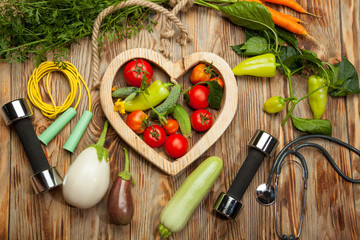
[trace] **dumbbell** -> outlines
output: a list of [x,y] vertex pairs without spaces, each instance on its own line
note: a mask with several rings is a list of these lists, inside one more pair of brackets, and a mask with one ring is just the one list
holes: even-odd
[[49,163],[38,139],[31,123],[30,118],[33,114],[33,112],[29,102],[27,99],[21,98],[9,102],[2,106],[1,111],[6,124],[8,126],[12,125],[17,133],[23,146],[34,173],[30,178],[32,186],[36,194],[46,192],[61,185],[62,183],[62,179],[55,167],[50,167]]

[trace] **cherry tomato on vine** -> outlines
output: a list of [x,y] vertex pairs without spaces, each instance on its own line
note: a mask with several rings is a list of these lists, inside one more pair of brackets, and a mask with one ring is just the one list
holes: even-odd
[[207,130],[212,126],[213,122],[213,118],[212,114],[208,111],[204,109],[201,109],[196,111],[192,114],[190,119],[192,127],[197,131],[202,132]]
[[148,115],[144,113],[144,112],[140,110],[136,110],[128,115],[126,119],[126,124],[130,127],[128,128],[132,129],[135,133],[140,134],[144,132],[147,125],[147,124],[146,120],[148,119]]
[[211,67],[211,63],[210,65],[206,65],[202,63],[201,63],[197,65],[196,65],[192,71],[191,75],[190,76],[190,81],[194,84],[196,84],[203,81],[209,81],[212,73],[213,71]]
[[167,135],[169,135],[173,134],[177,132],[179,128],[179,125],[177,121],[173,119],[167,119],[167,124],[163,125],[163,129],[164,128]]
[[147,84],[150,84],[153,75],[153,71],[151,65],[146,61],[142,59],[134,59],[132,60],[126,64],[124,71],[124,78],[128,85],[136,87],[140,87],[144,75],[148,79],[146,80]]
[[162,146],[164,143],[166,138],[166,134],[164,129],[160,126],[156,125],[153,125],[145,129],[143,136],[143,139],[150,147],[155,148]]
[[207,101],[207,99],[209,95],[209,89],[206,87],[202,85],[196,85],[187,93],[189,97],[189,103],[188,101],[189,106],[193,108],[194,109],[202,109],[206,108],[209,104]]
[[164,147],[165,147],[165,152],[170,156],[174,158],[178,158],[182,156],[187,152],[188,144],[187,140],[186,139],[183,135],[179,134],[175,134],[171,135],[166,139]]

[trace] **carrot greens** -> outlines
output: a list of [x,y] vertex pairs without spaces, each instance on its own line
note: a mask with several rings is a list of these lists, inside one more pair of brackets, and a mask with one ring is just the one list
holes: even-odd
[[[22,62],[32,58],[38,64],[46,59],[46,54],[50,52],[54,52],[54,61],[67,59],[68,54],[71,44],[76,42],[82,38],[91,35],[94,21],[100,12],[111,5],[115,5],[124,0],[117,0],[113,1],[109,0],[44,0],[40,1],[34,0],[2,0],[0,4],[0,61],[7,62]],[[106,33],[109,40],[130,38],[138,33],[141,29],[145,29],[151,32],[154,21],[151,17],[152,10],[138,6],[134,6],[122,9],[107,17],[103,22],[101,28],[104,32],[99,38],[100,44],[104,42]],[[168,0],[148,0],[160,4],[165,4]]]

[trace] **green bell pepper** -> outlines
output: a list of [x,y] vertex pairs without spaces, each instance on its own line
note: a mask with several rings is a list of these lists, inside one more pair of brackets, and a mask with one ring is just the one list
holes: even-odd
[[266,101],[263,106],[263,110],[268,113],[276,113],[282,111],[285,107],[285,99],[280,96],[273,96]]
[[[328,87],[326,79],[316,75],[312,75],[308,80],[308,93],[314,92],[308,97],[309,101],[312,112],[315,119],[320,119],[325,111],[327,102],[327,97]],[[317,91],[315,90],[318,89]]]
[[125,107],[125,111],[128,112],[132,112],[136,110],[146,110],[159,104],[167,98],[170,92],[169,93],[168,87],[174,85],[171,83],[163,83],[162,81],[158,80],[152,83],[147,89],[148,94],[144,92],[139,94],[139,95],[129,101],[124,101]]
[[241,62],[235,67],[234,67],[232,71],[233,71],[234,75],[242,76],[243,75],[248,75],[260,77],[274,77],[276,74],[276,59],[274,54],[268,53],[266,54],[260,55],[253,57],[247,59]]

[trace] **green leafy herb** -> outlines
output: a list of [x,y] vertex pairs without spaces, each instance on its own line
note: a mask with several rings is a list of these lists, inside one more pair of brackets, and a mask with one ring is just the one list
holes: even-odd
[[302,53],[301,52],[298,46],[298,41],[294,34],[289,32],[289,31],[283,29],[278,27],[276,27],[276,31],[278,35],[284,42],[288,43],[292,46],[300,53]]
[[351,94],[360,93],[359,85],[358,76],[357,72],[355,68],[352,64],[345,56],[344,59],[339,63],[335,66],[338,68],[338,74],[337,78],[334,78],[329,89],[329,94],[334,97],[343,96],[345,96]]
[[229,19],[229,20],[235,24],[249,29],[260,30],[269,30],[276,35],[275,30],[275,26],[272,20],[271,14],[269,12],[266,7],[258,3],[253,2],[249,2],[243,1],[245,2],[239,2],[226,6],[219,6],[219,10],[223,12]]
[[[280,49],[279,53],[279,57],[277,60],[278,63],[280,63],[280,60],[284,63],[284,65],[288,67],[292,72],[295,71],[303,66],[303,62],[300,58],[296,59],[290,63],[289,64],[285,64],[284,62],[288,61],[286,60],[293,57],[299,55],[299,53],[294,47],[288,46],[281,46]],[[284,72],[283,68],[281,67],[278,68],[283,72]]]
[[269,45],[266,39],[261,37],[253,37],[249,39],[243,44],[235,46],[231,46],[232,49],[239,55],[248,55],[248,56],[265,54],[266,53],[270,51],[269,49]]
[[[78,40],[92,34],[92,28],[95,20],[101,11],[110,6],[115,5],[124,0],[63,0],[59,1],[53,0],[44,0],[40,1],[30,0],[2,0],[1,4],[0,19],[0,61],[7,62],[22,62],[28,59],[34,59],[37,65],[42,61],[46,60],[46,55],[50,52],[54,52],[54,61],[60,61],[67,58],[71,44],[78,42]],[[100,45],[104,42],[106,34],[110,41],[118,39],[130,38],[138,33],[141,29],[145,29],[151,32],[154,21],[151,17],[152,10],[138,6],[134,6],[122,9],[106,17],[101,25],[102,33],[99,37]],[[148,0],[160,4],[165,4],[168,0]]]
[[325,119],[311,119],[297,118],[291,115],[291,118],[293,123],[295,127],[301,131],[309,133],[318,134],[322,134],[331,136],[332,132],[332,128],[331,123],[329,120]]
[[219,110],[220,108],[221,103],[223,95],[223,88],[219,85],[217,81],[207,81],[205,82],[200,82],[203,84],[207,84],[209,87],[209,95],[207,100],[211,108]]

